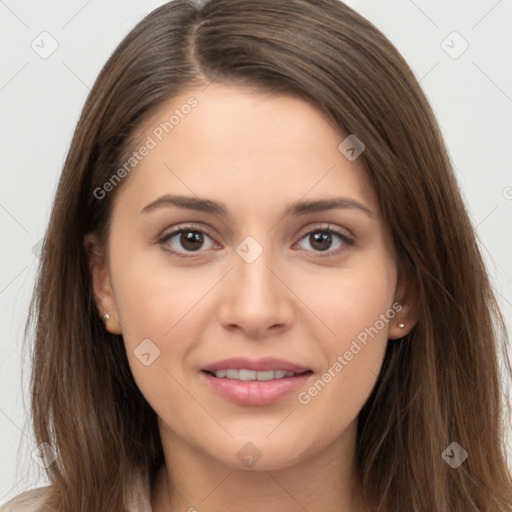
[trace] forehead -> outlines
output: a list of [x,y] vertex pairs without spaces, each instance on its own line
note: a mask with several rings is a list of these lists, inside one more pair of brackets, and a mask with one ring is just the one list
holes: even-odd
[[137,161],[122,195],[129,196],[131,202],[142,208],[149,201],[166,192],[218,198],[225,203],[244,200],[246,204],[258,204],[295,201],[304,195],[349,194],[376,208],[376,197],[371,183],[360,159],[349,161],[338,148],[348,134],[337,128],[327,115],[297,96],[265,93],[219,84],[211,84],[205,88],[185,91],[161,105],[143,127],[135,150],[147,148]]

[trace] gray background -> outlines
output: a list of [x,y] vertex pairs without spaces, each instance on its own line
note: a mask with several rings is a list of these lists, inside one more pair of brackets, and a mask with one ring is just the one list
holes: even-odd
[[[55,188],[81,107],[101,67],[121,39],[144,15],[163,2],[145,2],[133,0],[30,1],[0,0],[0,78],[1,140],[0,234],[2,242],[0,274],[0,462],[0,504],[26,489],[44,484],[43,471],[30,456],[36,447],[30,429],[28,383],[31,359],[21,352],[23,329],[37,264],[37,245],[44,233]],[[347,2],[384,32],[403,54],[421,83],[437,115],[493,280],[494,286],[510,330],[512,261],[511,223],[512,217],[512,58],[512,0],[430,2],[417,0],[367,1],[352,0]],[[58,48],[50,55],[46,54],[57,44]]]

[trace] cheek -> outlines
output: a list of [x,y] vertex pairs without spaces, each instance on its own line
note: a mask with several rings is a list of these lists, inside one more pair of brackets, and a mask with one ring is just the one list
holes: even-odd
[[186,321],[188,315],[203,296],[213,286],[215,276],[210,275],[205,271],[177,267],[168,262],[164,253],[158,247],[140,248],[127,255],[129,243],[120,241],[117,250],[117,259],[113,271],[119,318],[127,335],[125,339],[133,343],[146,338],[153,338],[165,343]]
[[[307,301],[313,311],[318,312],[318,316],[328,328],[323,331],[327,334],[323,338],[330,354],[346,350],[352,341],[357,338],[364,342],[365,333],[370,328],[375,338],[387,339],[390,317],[395,316],[392,307],[396,284],[396,273],[393,265],[386,260],[380,259],[371,263],[366,261],[359,264],[332,272],[325,281],[325,286],[319,286],[319,279],[311,280],[308,285]],[[378,331],[377,335],[372,327],[376,327]]]
[[200,299],[205,295],[215,282],[215,276],[202,276],[193,271],[166,267],[164,258],[159,258],[159,265],[151,264],[145,259],[134,254],[126,256],[126,249],[129,244],[119,244],[112,254],[112,277],[115,284],[115,295],[118,315],[122,325],[124,342],[130,367],[139,388],[150,404],[157,398],[164,382],[173,385],[172,375],[180,378],[182,371],[181,364],[186,358],[187,352],[193,349],[201,331],[206,327],[201,323],[210,317],[201,312],[204,305]]
[[333,332],[321,338],[321,349],[326,357],[325,367],[318,370],[317,379],[298,396],[299,403],[309,410],[310,418],[323,418],[327,409],[333,421],[324,427],[332,430],[333,434],[355,418],[369,396],[375,384],[383,361],[388,340],[388,329],[395,315],[393,304],[396,277],[394,267],[383,262],[382,264],[367,265],[360,270],[355,268],[342,272],[332,288],[332,292],[318,299],[316,307],[327,314],[322,318]]

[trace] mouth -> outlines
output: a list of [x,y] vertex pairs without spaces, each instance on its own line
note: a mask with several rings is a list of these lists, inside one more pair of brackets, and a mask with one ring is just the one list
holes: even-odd
[[201,369],[200,374],[202,379],[215,394],[239,405],[248,406],[260,406],[272,404],[279,401],[304,386],[313,374],[311,369],[282,360],[273,358],[266,358],[255,361],[244,358],[233,358],[212,364]]
[[311,370],[306,370],[301,372],[297,372],[284,370],[272,370],[258,371],[246,369],[221,369],[214,371],[202,370],[206,373],[215,378],[229,379],[248,382],[255,381],[270,381],[296,377],[308,373],[312,373]]

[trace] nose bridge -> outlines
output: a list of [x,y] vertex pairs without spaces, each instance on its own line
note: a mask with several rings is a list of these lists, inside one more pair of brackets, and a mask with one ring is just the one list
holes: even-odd
[[268,267],[272,268],[274,260],[273,251],[269,237],[264,238],[260,235],[261,244],[254,236],[248,236],[240,242],[236,249],[235,267],[234,272],[238,290],[243,295],[252,295],[253,299],[260,300],[270,301],[276,286],[275,277]]
[[286,288],[276,276],[280,272],[275,269],[275,259],[270,236],[258,235],[262,243],[253,236],[248,236],[239,243],[234,254],[233,269],[230,273],[230,281],[221,311],[221,321],[226,326],[236,325],[252,335],[261,334],[268,328],[277,325],[282,326],[291,322],[292,318],[292,308]]

